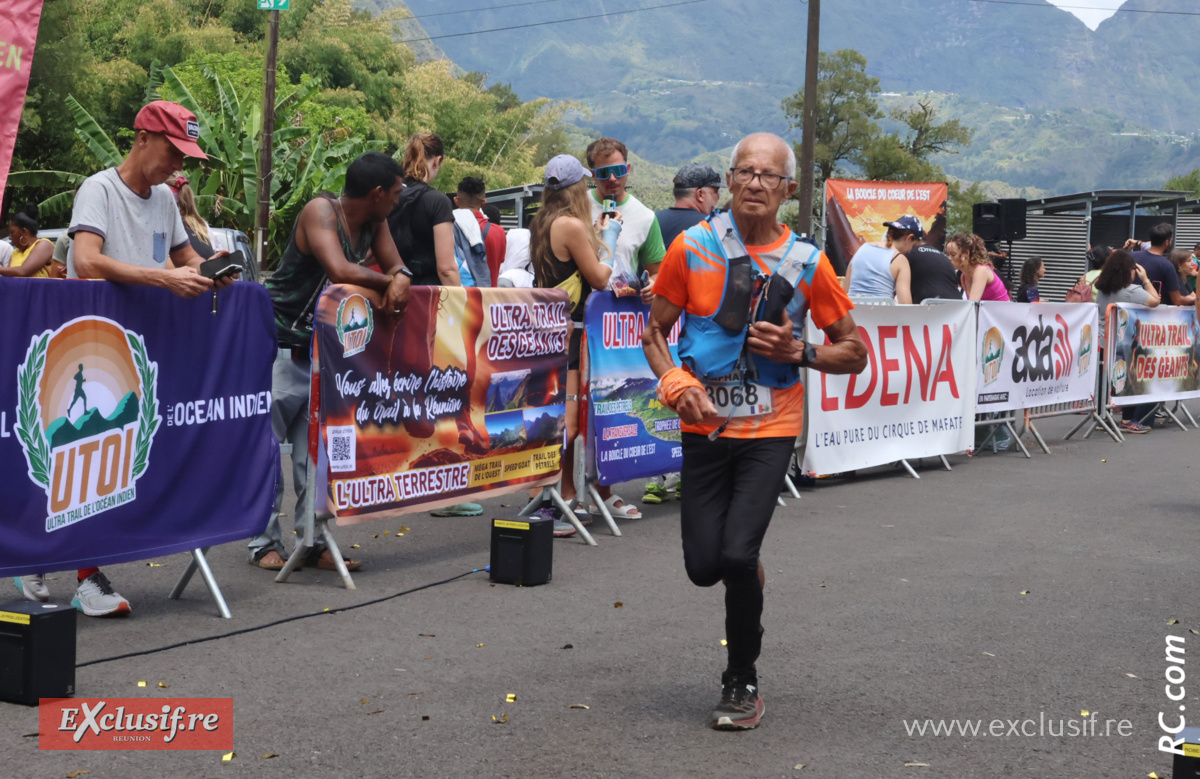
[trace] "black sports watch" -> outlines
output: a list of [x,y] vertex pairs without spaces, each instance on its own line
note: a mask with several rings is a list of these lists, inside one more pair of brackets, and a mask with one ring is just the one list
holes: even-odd
[[800,367],[807,367],[815,361],[817,357],[816,346],[805,341],[805,346],[803,351],[801,360],[799,364]]
[[397,273],[407,276],[410,280],[414,278],[414,275],[412,271],[406,267],[403,266],[398,269]]

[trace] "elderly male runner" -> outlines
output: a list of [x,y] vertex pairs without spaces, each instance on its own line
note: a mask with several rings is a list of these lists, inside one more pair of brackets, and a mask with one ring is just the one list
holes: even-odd
[[[657,296],[642,340],[648,362],[659,379],[658,397],[682,417],[683,480],[688,486],[682,499],[681,528],[686,571],[695,584],[706,588],[724,580],[728,663],[722,678],[722,695],[709,723],[718,730],[757,728],[764,711],[755,665],[761,649],[764,578],[758,556],[804,416],[800,366],[830,373],[859,373],[866,365],[866,351],[849,311],[853,307],[825,256],[777,221],[777,209],[795,190],[796,157],[788,144],[773,134],[754,134],[735,145],[726,179],[732,195],[732,211],[719,211],[675,239],[666,255],[654,289]],[[683,368],[673,365],[666,337],[684,310],[688,314],[678,346]],[[801,340],[806,315],[826,334],[830,344],[814,346]]]

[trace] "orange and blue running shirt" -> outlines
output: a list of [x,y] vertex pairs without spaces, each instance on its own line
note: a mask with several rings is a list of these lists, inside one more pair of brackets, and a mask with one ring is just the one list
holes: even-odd
[[[719,307],[725,283],[726,266],[718,237],[707,220],[677,236],[669,247],[654,286],[654,293],[681,307],[689,314],[711,317]],[[805,315],[820,329],[831,326],[854,308],[841,286],[827,257],[822,253],[810,283],[800,281],[796,297],[787,312],[797,328],[797,336],[802,335]],[[802,434],[804,386],[799,382],[792,387],[771,389],[772,411],[764,415],[732,418],[722,436],[735,438],[792,437]],[[781,261],[793,233],[781,224],[783,232],[779,239],[768,245],[745,247],[761,272],[770,274]],[[718,424],[682,425],[683,432],[707,434],[716,428]]]

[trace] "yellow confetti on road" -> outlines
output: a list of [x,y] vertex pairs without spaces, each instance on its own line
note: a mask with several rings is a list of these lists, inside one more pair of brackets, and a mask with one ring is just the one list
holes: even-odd
[[400,531],[409,531],[412,529],[407,526],[401,526]]
[[1170,619],[1172,620],[1168,620],[1167,624],[1170,625],[1175,625],[1179,623],[1180,622],[1176,619]]
[[222,756],[222,762],[228,763],[232,761],[236,757],[236,753],[231,751],[232,752],[227,753]]
[[795,765],[793,770],[800,770],[804,768],[806,764],[799,764]]
[[390,535],[390,531],[389,530],[385,530],[383,534],[384,536]]
[[624,606],[624,602],[618,601],[614,603],[614,608],[621,608]]
[[165,564],[150,562],[146,563],[150,567],[165,567]]
[[728,644],[727,639],[721,639],[719,643],[723,646],[727,646]]
[[170,686],[161,681],[160,680],[157,684],[158,688],[168,689],[169,687]]
[[1081,716],[1086,717],[1090,716],[1090,711],[1088,710],[1081,710]]
[[984,655],[991,657],[996,657],[996,655],[992,653],[988,652],[983,652]]
[[280,756],[276,753],[272,752],[268,752],[260,756],[260,759],[265,760],[274,758]]
[[364,698],[360,698],[360,703],[365,705],[365,704],[369,703],[369,698],[363,697]]
[[145,681],[138,681],[137,684],[138,687],[145,687],[147,686],[147,682]]
[[1136,679],[1140,678],[1135,675],[1127,672],[1126,675],[1127,677]]
[[569,705],[569,709],[575,709],[590,710],[590,706],[583,704],[573,704]]
[[516,702],[517,698],[515,693],[508,693],[506,696],[506,703],[512,703]]
[[496,715],[492,715],[492,722],[499,724],[505,724],[508,720],[508,713],[504,713],[501,717],[497,718]]
[[1030,594],[1030,591],[1028,590],[1024,590],[1019,593],[1022,595],[1026,595]]
[[80,776],[85,774],[89,774],[91,772],[85,769],[83,770],[77,770],[68,772],[66,775],[68,779],[75,779]]
[[360,544],[359,544],[356,543],[351,545],[351,548],[355,549],[360,548]]
[[483,643],[475,644],[476,648],[481,648],[485,647],[485,644]]
[[906,767],[929,767],[929,764],[921,762],[907,762],[903,764]]

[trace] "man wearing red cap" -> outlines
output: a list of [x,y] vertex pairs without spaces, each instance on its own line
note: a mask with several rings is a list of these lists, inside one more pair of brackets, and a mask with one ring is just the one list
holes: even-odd
[[[213,288],[213,282],[198,272],[202,259],[191,246],[172,192],[165,184],[182,165],[184,156],[208,159],[198,145],[199,126],[194,114],[175,102],[155,101],[142,108],[134,120],[135,138],[131,151],[119,166],[101,171],[85,180],[76,195],[68,234],[74,239],[67,258],[68,278],[102,279],[129,284],[163,287],[184,298],[193,298]],[[87,616],[122,616],[131,613],[128,601],[115,591],[105,575],[96,567],[80,569],[73,605]],[[50,597],[41,576],[20,577],[19,587],[28,599],[43,601]],[[233,281],[227,278],[215,286],[222,289]]]

